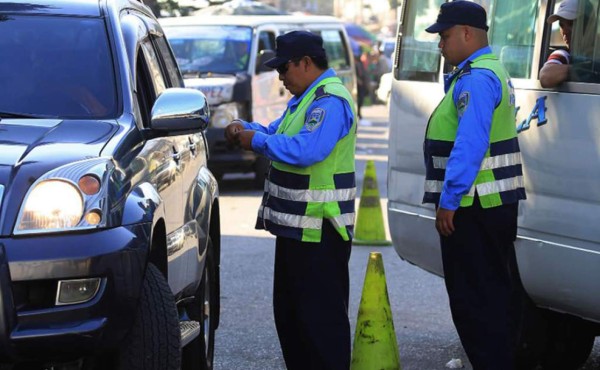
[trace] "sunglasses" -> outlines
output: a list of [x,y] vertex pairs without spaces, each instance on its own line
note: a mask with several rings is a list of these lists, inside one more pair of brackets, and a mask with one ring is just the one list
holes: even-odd
[[278,73],[282,75],[286,74],[289,68],[289,64],[293,62],[296,63],[303,58],[294,58],[296,59],[291,59],[289,60],[285,63],[275,68]]

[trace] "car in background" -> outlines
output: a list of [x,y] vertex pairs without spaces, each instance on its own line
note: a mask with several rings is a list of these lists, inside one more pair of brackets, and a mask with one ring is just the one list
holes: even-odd
[[209,6],[192,13],[192,15],[200,16],[231,15],[285,15],[290,14],[275,7],[257,1],[245,0],[232,0],[221,4]]
[[379,85],[376,91],[376,95],[378,100],[385,103],[386,105],[389,104],[391,93],[393,77],[392,71],[384,74],[380,77]]
[[0,215],[0,368],[21,369],[92,369],[147,370],[212,369],[215,331],[219,321],[219,281],[220,239],[218,185],[207,166],[207,148],[204,131],[209,121],[209,108],[203,93],[185,87],[169,45],[150,9],[137,0],[15,0],[0,4],[0,50],[2,54],[0,72]]
[[209,102],[212,115],[210,125],[206,132],[210,152],[209,167],[218,179],[226,173],[255,173],[255,187],[262,188],[269,164],[267,159],[250,151],[228,147],[224,134],[225,127],[234,119],[238,118],[267,125],[279,118],[284,111],[291,96],[279,79],[279,74],[262,63],[275,56],[276,37],[289,31],[303,29],[322,35],[330,65],[351,92],[356,96],[356,79],[354,69],[354,61],[348,37],[341,21],[333,17],[321,16],[282,16],[199,16],[164,18],[160,21],[172,47],[183,74],[185,86],[203,91]]

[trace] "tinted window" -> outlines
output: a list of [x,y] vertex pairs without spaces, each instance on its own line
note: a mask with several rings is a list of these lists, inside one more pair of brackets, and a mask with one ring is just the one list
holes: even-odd
[[165,31],[184,77],[191,74],[200,75],[208,73],[217,73],[232,74],[238,72],[247,71],[249,58],[252,29],[248,27],[226,26],[194,26],[192,27],[164,27]]
[[175,87],[183,87],[183,82],[180,75],[176,62],[172,54],[168,44],[164,37],[160,37],[155,39],[158,49],[161,55],[165,65],[166,73],[169,77],[171,83],[170,86]]
[[509,73],[512,78],[529,78],[531,74],[535,39],[535,35],[534,28],[537,21],[538,7],[538,2],[495,0],[491,6],[483,4],[486,9],[493,19],[488,35],[493,52],[498,56]]
[[571,64],[569,80],[579,82],[600,83],[600,25],[598,20],[600,9],[599,0],[579,0],[578,5],[577,16],[573,23],[571,39]]
[[117,93],[112,59],[108,44],[106,31],[103,21],[99,19],[65,17],[19,16],[8,16],[0,22],[0,111],[25,114],[66,118],[108,118],[117,116]]
[[323,30],[319,32],[314,30],[311,32],[320,33],[323,39],[323,46],[326,52],[330,67],[336,70],[348,69],[350,65],[349,56],[350,53],[347,51],[341,31],[335,30]]
[[403,26],[403,34],[399,51],[399,68],[397,77],[401,79],[433,82],[438,80],[441,54],[438,48],[439,36],[425,32],[425,28],[435,22],[440,6],[445,0],[433,0],[431,1],[414,1],[408,4],[406,9],[405,22]]
[[165,80],[162,73],[159,60],[150,42],[146,41],[147,42],[142,43],[142,46],[146,63],[152,84],[154,96],[157,97],[165,90],[166,86]]

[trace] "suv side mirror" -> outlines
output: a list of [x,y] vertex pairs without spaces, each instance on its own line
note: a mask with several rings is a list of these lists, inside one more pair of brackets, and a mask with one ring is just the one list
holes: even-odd
[[264,65],[265,62],[275,57],[276,55],[275,51],[271,50],[264,50],[260,51],[257,57],[256,66],[256,74],[260,74],[259,73],[272,71],[275,70],[271,68]]
[[150,130],[155,131],[163,132],[167,135],[177,135],[186,132],[194,132],[204,130],[208,127],[210,118],[209,107],[205,95],[201,92],[197,90],[184,88],[169,88],[162,92],[155,102],[151,112]]

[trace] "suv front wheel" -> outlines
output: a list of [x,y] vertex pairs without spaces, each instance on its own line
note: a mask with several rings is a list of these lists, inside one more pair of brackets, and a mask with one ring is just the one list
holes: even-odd
[[129,333],[123,343],[124,347],[119,355],[119,370],[179,370],[181,363],[180,343],[181,339],[178,315],[175,301],[168,284],[165,278],[155,265],[149,263],[145,276],[136,319]]

